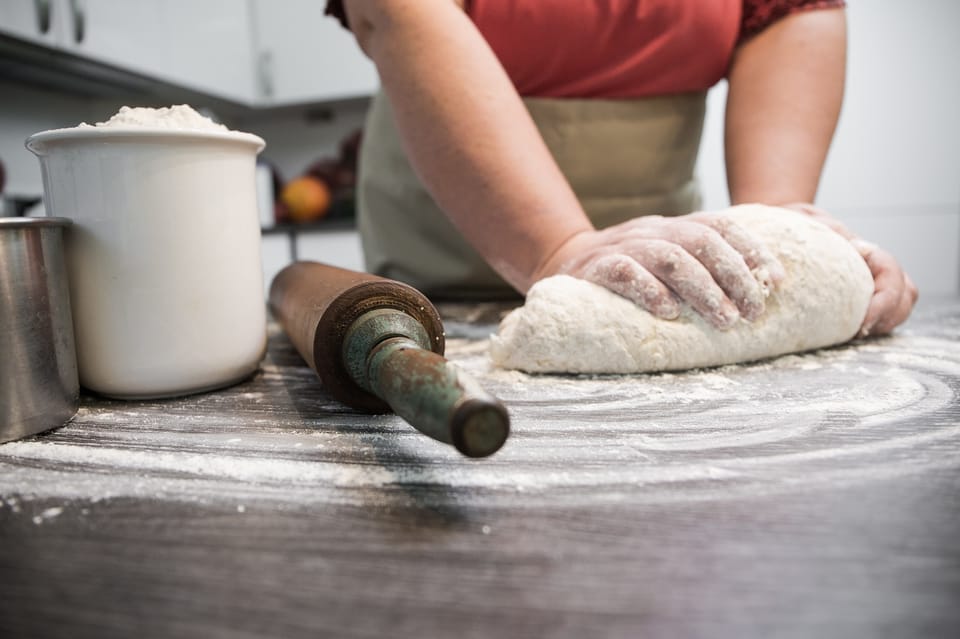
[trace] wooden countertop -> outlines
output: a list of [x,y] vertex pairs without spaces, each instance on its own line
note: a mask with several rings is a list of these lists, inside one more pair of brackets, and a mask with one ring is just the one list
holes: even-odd
[[448,308],[448,354],[509,405],[514,425],[510,442],[492,458],[472,461],[417,433],[395,416],[361,416],[331,400],[274,326],[262,371],[231,389],[175,400],[120,403],[86,396],[73,423],[43,436],[0,447],[0,637],[19,637],[680,637],[859,637],[960,637],[960,301],[928,304],[894,337],[760,363],[684,374],[623,377],[532,376],[489,369],[483,337],[495,328],[472,308]]

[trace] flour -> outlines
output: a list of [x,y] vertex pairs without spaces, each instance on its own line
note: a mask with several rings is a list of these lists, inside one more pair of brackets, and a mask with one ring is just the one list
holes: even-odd
[[44,510],[38,515],[33,517],[32,520],[35,525],[41,525],[45,522],[55,518],[62,514],[64,508],[60,507],[52,507]]
[[873,279],[863,259],[847,240],[810,218],[796,212],[757,205],[747,205],[730,208],[728,216],[766,243],[783,264],[787,278],[767,297],[765,314],[751,323],[741,319],[730,331],[717,330],[687,306],[676,320],[659,320],[627,299],[589,282],[562,275],[541,280],[530,290],[524,306],[508,315],[491,341],[490,354],[496,366],[533,372],[626,373],[678,370],[737,363],[814,349],[849,341],[858,331],[873,291]]
[[144,128],[178,130],[215,131],[230,131],[227,127],[212,120],[200,114],[187,104],[159,108],[137,107],[122,106],[119,111],[106,121],[93,125],[82,123],[76,128]]
[[263,375],[233,396],[238,414],[196,410],[211,398],[200,394],[189,401],[138,403],[102,402],[82,407],[70,425],[37,438],[0,445],[0,512],[39,518],[39,525],[55,526],[65,516],[114,498],[225,504],[238,513],[259,513],[293,504],[351,503],[370,508],[409,505],[411,498],[439,504],[527,508],[534,504],[614,503],[628,495],[631,501],[660,502],[694,499],[719,499],[821,486],[833,491],[838,485],[955,468],[960,461],[960,427],[949,407],[956,405],[956,381],[960,365],[960,342],[954,336],[939,338],[896,336],[846,347],[706,371],[629,376],[549,376],[494,369],[472,340],[450,340],[447,356],[508,405],[514,430],[509,442],[497,455],[479,464],[416,432],[395,415],[362,416],[334,411],[314,395],[309,404],[318,406],[312,418],[294,403],[310,397],[311,371],[302,366],[302,381],[291,368],[265,364]]

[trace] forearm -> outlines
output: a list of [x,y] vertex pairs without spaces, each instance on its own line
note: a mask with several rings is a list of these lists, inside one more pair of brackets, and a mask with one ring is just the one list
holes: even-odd
[[438,205],[494,269],[521,292],[528,290],[538,270],[569,237],[593,229],[576,198],[557,167],[505,72],[468,17],[449,0],[357,0],[347,4],[348,15],[362,47],[376,64],[385,91],[389,97],[399,131],[411,163]]
[[782,19],[740,46],[734,57],[729,74],[725,140],[728,184],[732,203],[756,202],[779,204],[814,201],[821,173],[839,116],[844,90],[846,54],[846,19],[844,10],[831,9],[800,12]]
[[908,317],[917,299],[917,288],[891,255],[871,244],[858,240],[837,221],[824,212],[805,203],[813,202],[822,170],[839,115],[844,89],[846,54],[846,19],[843,10],[832,9],[803,12],[784,18],[742,45],[735,56],[730,70],[726,125],[726,151],[728,182],[733,203],[756,202],[783,205],[789,204],[817,218],[852,241],[863,256],[875,279],[875,291],[862,326],[862,334],[888,333]]

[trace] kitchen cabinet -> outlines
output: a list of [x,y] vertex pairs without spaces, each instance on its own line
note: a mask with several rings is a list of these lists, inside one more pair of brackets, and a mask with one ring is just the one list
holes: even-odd
[[254,86],[250,16],[247,6],[234,0],[205,0],[199,3],[188,0],[160,0],[129,2],[118,0],[86,0],[80,4],[66,47],[75,54],[124,68],[190,89],[245,103],[253,98]]
[[371,95],[377,89],[379,82],[375,67],[359,48],[352,34],[341,26],[334,18],[324,15],[325,3],[318,0],[289,0],[281,4],[267,0],[252,0],[253,21],[256,26],[256,43],[259,104],[263,106],[276,106],[347,99]]
[[362,247],[359,232],[354,228],[353,222],[330,222],[318,227],[309,227],[299,228],[293,225],[287,225],[264,230],[261,240],[261,257],[265,294],[268,294],[270,285],[274,276],[287,265],[298,260],[317,261],[342,268],[358,271],[364,271],[365,267]]
[[219,0],[137,0],[4,0],[0,5],[0,34],[122,71],[253,107],[266,107],[341,100],[371,95],[379,85],[375,67],[360,50],[350,32],[342,28],[336,20],[324,15],[325,3],[319,0],[290,0],[286,2]]
[[347,269],[358,271],[365,270],[362,247],[359,232],[351,227],[345,228],[341,227],[328,230],[298,233],[296,239],[296,259],[318,261]]
[[240,103],[249,103],[254,100],[253,49],[249,5],[231,0],[207,0],[198,3],[187,0],[141,0],[137,2],[118,0],[5,0],[0,7],[0,32],[20,40],[42,45],[63,53],[178,86]]
[[67,16],[65,11],[66,5],[61,7],[62,0],[3,0],[0,4],[0,33],[33,43],[57,47],[61,42]]

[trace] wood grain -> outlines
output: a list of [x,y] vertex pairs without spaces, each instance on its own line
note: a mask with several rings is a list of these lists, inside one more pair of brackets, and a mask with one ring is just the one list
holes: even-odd
[[627,377],[537,377],[491,370],[482,349],[498,310],[487,307],[445,307],[449,355],[507,403],[515,425],[510,443],[489,460],[469,460],[415,432],[397,418],[359,415],[331,400],[274,325],[267,359],[255,377],[223,391],[167,401],[117,402],[86,395],[73,423],[38,438],[0,446],[0,637],[382,637],[386,636],[491,637],[883,637],[960,636],[960,302],[929,304],[896,337],[756,364],[683,374]]

